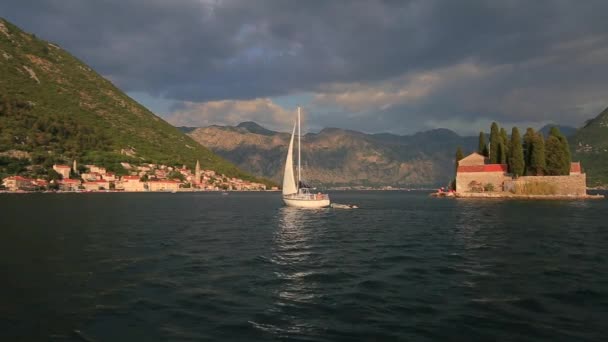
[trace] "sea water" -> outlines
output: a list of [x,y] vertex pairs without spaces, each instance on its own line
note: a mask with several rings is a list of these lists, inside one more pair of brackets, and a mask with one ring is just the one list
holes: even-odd
[[524,340],[545,341],[604,340],[608,335],[608,201],[530,201],[442,199],[429,198],[426,192],[330,192],[333,201],[358,205],[359,209],[306,210],[283,207],[279,193],[192,193],[2,194],[0,203],[0,341],[26,340],[75,341],[203,341],[259,341]]

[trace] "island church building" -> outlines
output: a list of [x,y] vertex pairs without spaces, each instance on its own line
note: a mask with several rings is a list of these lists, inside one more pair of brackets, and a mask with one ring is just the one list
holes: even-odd
[[578,196],[586,196],[586,174],[582,171],[580,162],[572,162],[569,175],[561,176],[522,176],[515,178],[509,173],[507,164],[490,164],[489,159],[478,153],[473,153],[458,161],[456,176],[456,193],[464,194],[468,193],[491,192],[509,192],[514,193],[519,189],[523,188],[526,184],[537,183],[548,184],[555,195]]

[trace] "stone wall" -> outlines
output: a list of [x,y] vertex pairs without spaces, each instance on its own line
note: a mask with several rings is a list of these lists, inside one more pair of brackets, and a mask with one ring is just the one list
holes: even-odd
[[485,186],[488,182],[494,186],[494,191],[503,191],[503,183],[506,181],[510,181],[511,177],[506,175],[501,172],[462,172],[457,174],[456,181],[456,192],[462,193],[466,192],[470,192],[469,184],[474,181],[479,183]]
[[554,187],[556,195],[572,195],[581,196],[586,194],[586,174],[574,174],[567,176],[526,176],[520,177],[514,180],[505,180],[505,191],[509,191],[517,187],[521,187],[528,183],[543,183],[550,184]]

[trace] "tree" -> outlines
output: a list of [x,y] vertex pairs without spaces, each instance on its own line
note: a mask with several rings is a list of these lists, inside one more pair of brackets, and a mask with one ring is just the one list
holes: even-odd
[[524,162],[525,166],[524,167],[524,173],[527,174],[532,173],[531,166],[531,156],[533,148],[533,143],[535,139],[536,134],[533,128],[527,128],[526,132],[523,139],[523,144]]
[[562,141],[555,135],[549,135],[546,142],[546,149],[545,153],[546,163],[546,171],[548,175],[565,175],[569,173],[565,172],[564,171],[564,166],[567,161],[567,155],[564,153]]
[[517,127],[513,127],[512,131],[509,152],[510,150],[509,165],[509,169],[512,174],[516,177],[523,175],[525,166],[524,159],[524,154],[519,131]]
[[508,159],[508,155],[510,155],[509,148],[509,141],[507,133],[505,129],[504,128],[500,128],[500,131],[501,141],[504,147],[505,153],[504,158],[505,162],[503,163],[506,163]]
[[167,178],[172,179],[177,179],[183,182],[185,181],[185,176],[178,171],[174,170],[168,174]]
[[49,181],[53,181],[60,180],[63,178],[62,175],[57,172],[53,169],[49,169],[48,172],[47,180]]
[[499,142],[498,151],[498,158],[497,162],[501,164],[506,164],[507,162],[507,152],[506,145],[501,141]]
[[487,153],[488,153],[485,135],[484,132],[480,132],[479,135],[478,149],[477,152],[478,153],[487,157]]
[[458,162],[462,159],[464,158],[464,156],[462,150],[460,146],[458,146],[455,155],[455,161],[456,167],[458,166]]
[[494,121],[491,126],[490,139],[490,146],[489,153],[490,163],[495,164],[499,162],[499,157],[498,153],[499,149],[499,144],[501,139],[500,136],[498,124]]
[[560,164],[559,171],[558,175],[568,175],[570,170],[571,158],[569,144],[566,137],[562,134],[558,128],[554,126],[550,128],[549,137],[554,136],[559,140],[560,144],[559,152],[559,156],[555,156],[553,159],[559,160]]
[[540,133],[535,134],[535,137],[532,143],[532,149],[530,159],[530,168],[532,175],[544,175],[546,169],[545,148],[545,144],[544,139],[542,133],[538,132]]

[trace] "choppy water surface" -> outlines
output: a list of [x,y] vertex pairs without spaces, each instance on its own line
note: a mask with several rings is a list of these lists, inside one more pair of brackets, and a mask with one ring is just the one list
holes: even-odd
[[222,341],[245,340],[258,341],[281,340],[331,341],[376,340],[528,340],[543,341],[606,340],[608,330],[608,201],[523,201],[431,199],[419,192],[346,192],[331,194],[338,203],[357,203],[361,210],[300,210],[283,207],[278,194],[265,193],[197,194],[64,194],[0,195],[0,340],[103,341],[209,340]]

